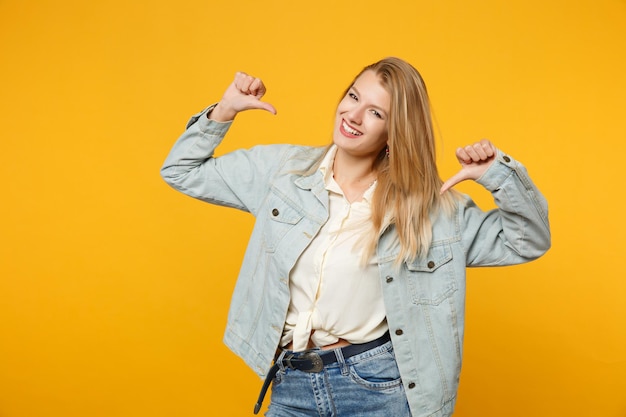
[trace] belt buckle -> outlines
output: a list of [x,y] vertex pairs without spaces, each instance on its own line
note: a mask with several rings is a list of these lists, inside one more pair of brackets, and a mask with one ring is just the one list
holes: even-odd
[[318,373],[322,371],[324,366],[322,359],[319,354],[313,351],[305,351],[300,354],[296,359],[298,361],[310,361],[311,367],[307,369],[303,369],[299,367],[295,367],[290,360],[294,359],[294,354],[289,355],[283,359],[288,368],[292,369],[296,369],[308,373]]
[[324,366],[322,359],[319,354],[313,351],[307,351],[301,355],[300,359],[309,360],[311,361],[312,367],[307,370],[303,370],[304,372],[311,373],[318,373],[322,371]]

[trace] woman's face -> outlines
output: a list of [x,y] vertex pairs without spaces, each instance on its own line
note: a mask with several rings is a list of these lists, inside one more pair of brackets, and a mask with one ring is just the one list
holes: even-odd
[[339,104],[337,110],[333,136],[334,142],[339,149],[354,156],[371,157],[375,158],[386,145],[387,140],[390,105],[390,95],[381,83],[377,74],[371,70],[367,70],[358,77],[346,95]]

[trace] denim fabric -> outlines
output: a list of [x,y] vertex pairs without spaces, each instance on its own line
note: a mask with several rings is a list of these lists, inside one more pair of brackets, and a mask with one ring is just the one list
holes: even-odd
[[[386,416],[401,417],[411,417],[409,407],[393,352],[392,343],[388,343],[344,360],[339,352],[338,362],[328,365],[320,373],[309,373],[282,367],[273,382],[271,400],[266,417],[341,417],[345,416],[376,417]],[[335,351],[317,351],[327,355],[336,355]]]
[[[551,245],[547,202],[530,179],[523,165],[500,150],[495,161],[478,181],[493,197],[498,209],[483,211],[468,197],[461,199],[451,216],[433,213],[432,242],[426,257],[397,266],[395,260],[399,250],[396,231],[393,224],[381,234],[377,249],[378,266],[388,324],[404,389],[414,417],[444,417],[452,415],[460,376],[464,325],[466,267],[512,265],[530,261],[544,254]],[[323,153],[323,148],[287,145],[269,145],[237,150],[216,158],[212,156],[231,125],[207,120],[206,111],[194,116],[166,159],[161,172],[167,183],[181,192],[210,203],[236,208],[253,214],[256,219],[233,294],[224,339],[225,344],[263,378],[270,368],[281,337],[290,300],[289,275],[295,263],[328,218],[328,195],[320,171],[307,172]],[[207,269],[209,279],[219,279],[219,272]],[[224,239],[228,236],[212,236],[211,239]]]

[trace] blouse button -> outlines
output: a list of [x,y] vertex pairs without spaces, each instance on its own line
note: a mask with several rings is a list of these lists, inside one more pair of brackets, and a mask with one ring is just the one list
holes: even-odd
[[403,330],[399,329],[395,331],[395,334],[399,336],[403,334]]
[[434,261],[429,261],[427,265],[429,269],[430,269],[434,268],[435,264]]
[[394,278],[390,276],[387,276],[386,278],[386,282],[389,283],[391,283],[392,282]]
[[512,160],[507,156],[503,156],[503,160],[508,163]]
[[279,210],[275,208],[272,211],[272,215],[274,216],[278,216],[279,214]]
[[412,382],[408,384],[408,388],[411,389],[415,388],[416,384],[413,382]]

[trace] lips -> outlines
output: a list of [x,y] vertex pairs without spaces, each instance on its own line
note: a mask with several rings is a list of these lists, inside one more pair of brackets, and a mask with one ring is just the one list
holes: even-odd
[[340,126],[340,130],[343,135],[350,137],[358,137],[362,135],[363,133],[353,128],[344,120],[342,120],[342,122]]

